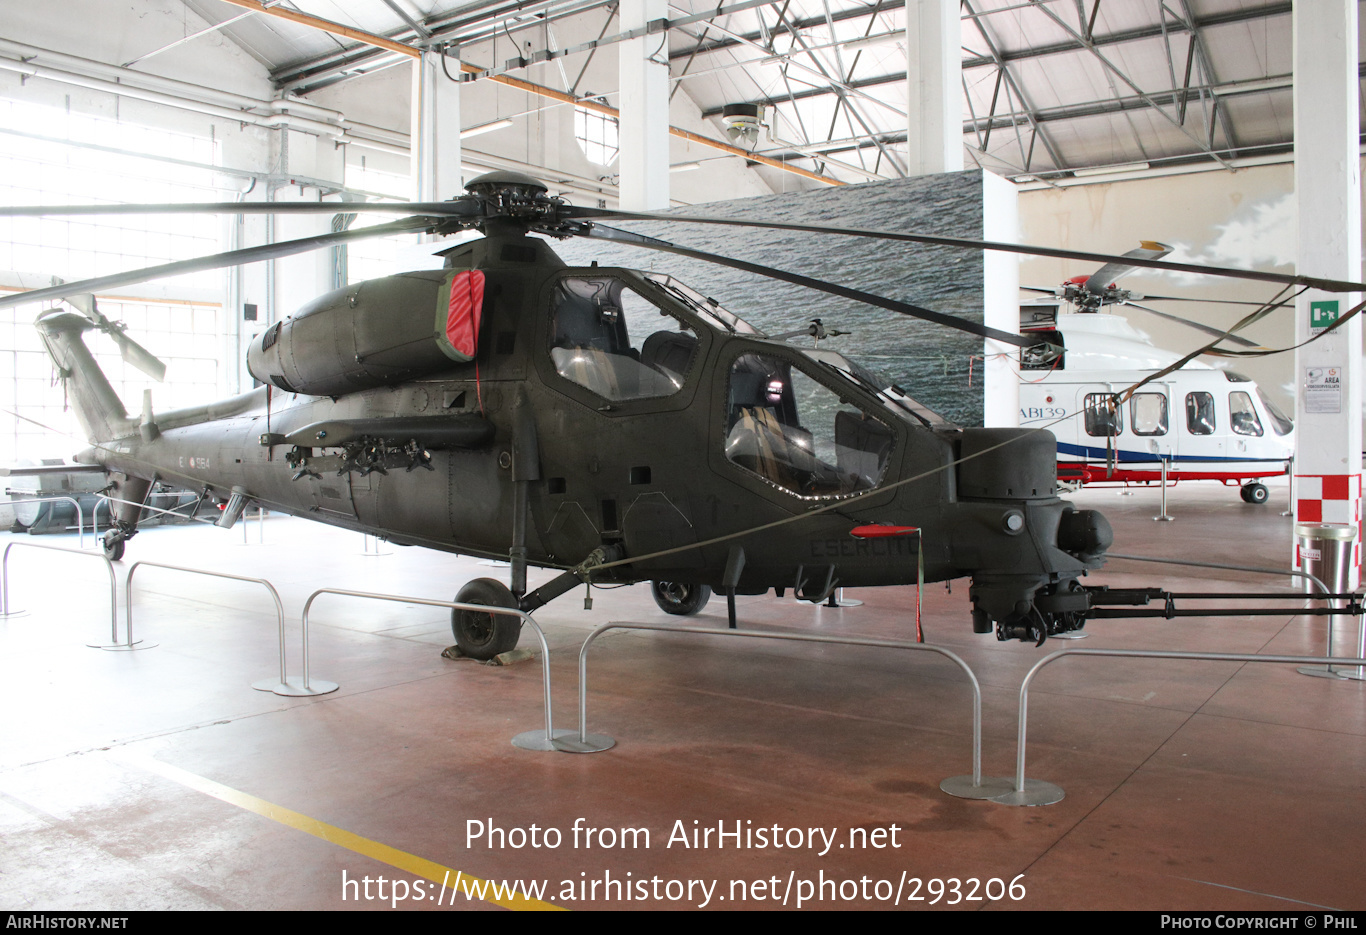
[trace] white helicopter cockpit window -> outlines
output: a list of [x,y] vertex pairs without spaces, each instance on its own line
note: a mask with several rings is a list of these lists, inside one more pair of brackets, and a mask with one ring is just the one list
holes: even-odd
[[883,477],[894,437],[890,428],[857,407],[841,400],[838,395],[783,359],[753,353],[741,355],[732,366],[728,397],[728,429],[725,441],[725,456],[733,463],[800,497],[835,497],[849,495],[875,487]]
[[1084,401],[1084,426],[1088,436],[1109,437],[1118,436],[1122,431],[1122,410],[1114,404],[1114,396],[1108,393],[1086,394]]
[[1290,434],[1294,429],[1293,421],[1281,411],[1259,386],[1257,390],[1258,396],[1271,422],[1273,430],[1277,436],[1284,436]]
[[688,325],[612,276],[565,278],[558,283],[552,302],[553,327],[551,357],[558,374],[606,399],[614,401],[667,397],[680,390],[697,355],[698,339]]
[[1230,425],[1233,432],[1240,435],[1260,437],[1265,433],[1249,394],[1243,391],[1234,391],[1229,393]]
[[1210,435],[1214,433],[1216,428],[1216,423],[1214,407],[1214,398],[1211,393],[1200,391],[1187,393],[1186,400],[1187,428],[1191,435]]
[[1168,402],[1165,393],[1137,393],[1130,399],[1130,422],[1133,433],[1140,436],[1160,436],[1168,433]]

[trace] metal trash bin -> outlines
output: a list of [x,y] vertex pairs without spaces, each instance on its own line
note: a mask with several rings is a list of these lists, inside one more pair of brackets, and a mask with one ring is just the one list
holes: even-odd
[[[1345,593],[1351,590],[1352,561],[1357,532],[1356,526],[1345,524],[1295,524],[1296,555],[1300,569],[1320,580],[1330,593]],[[1331,666],[1304,666],[1297,668],[1302,674],[1320,677],[1341,678],[1346,673]],[[1327,656],[1334,656],[1334,617],[1327,617]],[[1304,591],[1309,594],[1322,594],[1310,580],[1300,578]],[[1342,601],[1330,601],[1331,606],[1342,606]]]
[[[1319,579],[1331,593],[1344,593],[1350,590],[1350,577],[1352,570],[1352,555],[1357,531],[1355,526],[1344,524],[1295,524],[1297,557],[1300,569]],[[1305,593],[1320,593],[1309,579],[1301,579]]]

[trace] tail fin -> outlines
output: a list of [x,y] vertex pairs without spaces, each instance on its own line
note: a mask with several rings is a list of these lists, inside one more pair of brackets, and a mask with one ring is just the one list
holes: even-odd
[[77,418],[91,443],[113,439],[138,431],[136,420],[130,419],[124,405],[85,344],[82,334],[95,326],[87,317],[60,309],[54,309],[40,315],[35,324],[41,334],[49,356],[66,383]]

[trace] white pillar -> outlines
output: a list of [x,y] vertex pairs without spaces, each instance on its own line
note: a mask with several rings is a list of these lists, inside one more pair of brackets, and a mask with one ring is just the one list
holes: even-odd
[[[322,193],[316,183],[341,186],[343,170],[338,148],[332,141],[294,130],[280,130],[282,175],[303,180],[273,188],[272,199],[278,202],[319,201]],[[271,262],[272,293],[269,298],[271,306],[268,324],[291,315],[307,302],[332,289],[331,252],[324,249],[279,258]],[[331,214],[282,215],[272,216],[267,223],[272,231],[271,242],[282,242],[330,232]]]
[[[1357,0],[1315,0],[1293,6],[1295,187],[1298,215],[1298,271],[1303,274],[1357,281],[1361,273],[1361,194],[1359,159]],[[1297,408],[1295,517],[1298,522],[1351,523],[1359,528],[1351,587],[1357,584],[1360,566],[1362,331],[1359,317],[1296,353]],[[1296,303],[1296,342],[1305,341],[1315,333],[1313,325],[1346,312],[1361,296],[1307,291]]]
[[[1019,423],[1019,348],[988,339],[984,343],[984,359],[981,371],[984,396],[983,425],[990,427],[1017,427]],[[983,254],[984,295],[984,324],[1003,331],[1018,333],[1020,320],[1019,271],[1019,255],[986,250]],[[988,241],[1017,242],[1019,238],[1018,193],[1014,183],[982,170],[983,227],[981,237]]]
[[959,0],[906,0],[907,28],[908,173],[913,176],[962,170],[964,166],[962,137],[961,21]]
[[[440,53],[425,52],[412,64],[411,130],[412,199],[416,201],[445,201],[463,193],[461,165],[460,83],[447,78],[443,71]],[[453,60],[447,60],[447,68],[458,77],[459,65]]]
[[[670,155],[667,33],[660,32],[619,43],[620,120],[619,203],[624,210],[656,210],[669,207],[669,167]],[[667,18],[667,0],[622,0],[620,11],[622,29],[629,30],[643,27],[652,21]]]

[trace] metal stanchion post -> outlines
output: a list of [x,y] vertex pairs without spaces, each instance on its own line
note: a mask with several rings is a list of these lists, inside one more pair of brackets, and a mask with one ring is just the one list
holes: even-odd
[[1294,459],[1293,455],[1286,461],[1286,473],[1288,480],[1288,501],[1287,510],[1279,514],[1284,517],[1289,517],[1294,515],[1294,488],[1295,488],[1293,467]]
[[1164,454],[1160,455],[1161,465],[1161,502],[1160,515],[1153,518],[1154,521],[1169,522],[1175,519],[1167,513],[1168,460],[1168,456]]

